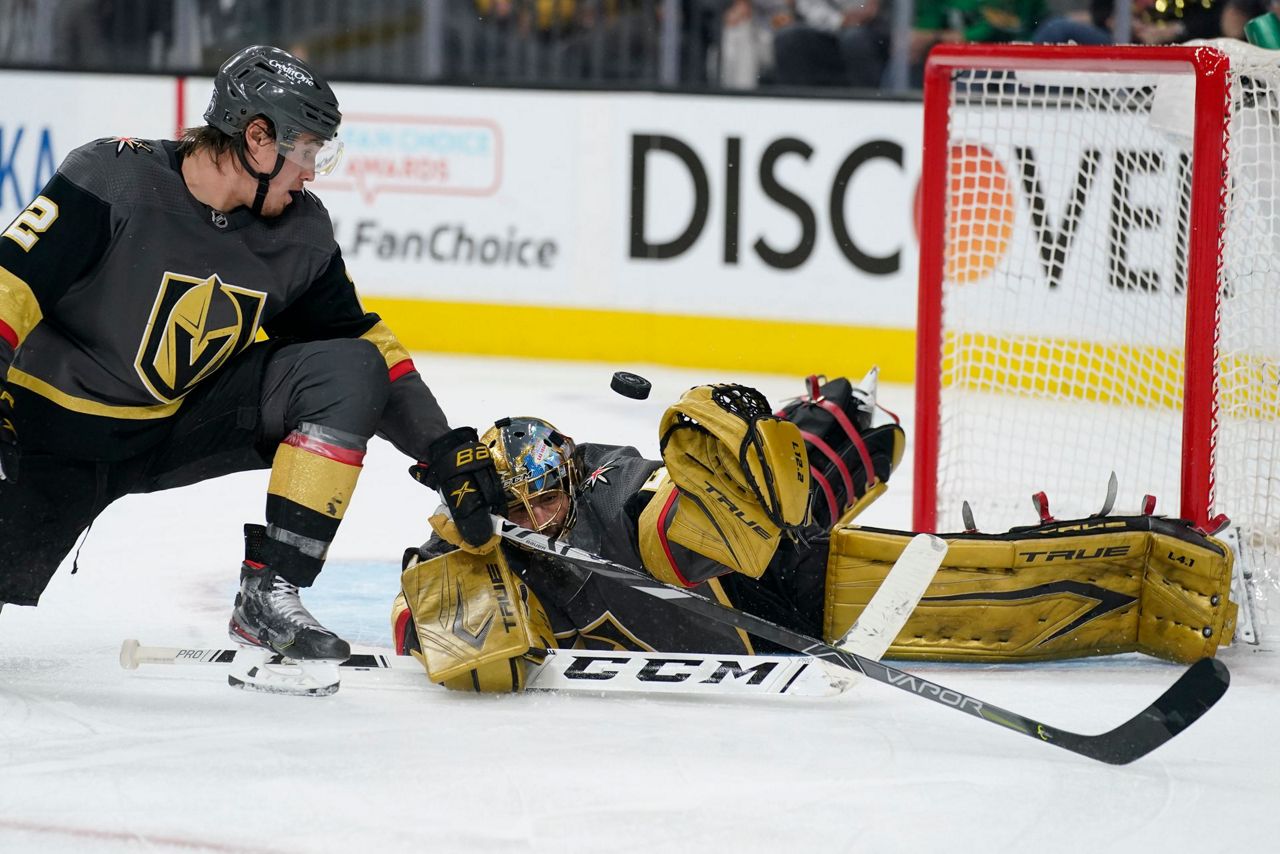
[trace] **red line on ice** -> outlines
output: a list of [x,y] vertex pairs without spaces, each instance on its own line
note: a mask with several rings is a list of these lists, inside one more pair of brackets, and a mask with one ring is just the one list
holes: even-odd
[[99,830],[42,824],[0,819],[0,830],[5,830],[72,837],[81,839],[114,840],[197,850],[224,852],[234,852],[238,854],[279,854],[279,849],[253,848],[236,845],[166,836],[151,836],[132,832]]

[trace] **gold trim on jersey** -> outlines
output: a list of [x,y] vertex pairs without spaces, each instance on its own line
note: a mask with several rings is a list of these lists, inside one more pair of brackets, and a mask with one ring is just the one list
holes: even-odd
[[42,319],[42,312],[38,301],[34,293],[25,281],[0,265],[0,318],[12,328],[20,343]]
[[409,353],[402,345],[391,329],[385,322],[380,321],[360,337],[374,344],[382,354],[389,369],[411,358]]
[[[602,615],[585,627],[579,630],[579,636],[584,639],[589,638],[596,641],[607,644],[618,650],[643,651],[654,652],[653,647],[645,643],[637,637],[616,617],[607,609]],[[628,642],[634,646],[627,646]]]
[[181,400],[163,404],[136,406],[126,406],[112,405],[73,396],[58,389],[45,381],[30,375],[16,368],[10,367],[7,378],[7,384],[22,387],[40,396],[65,409],[82,414],[132,420],[160,419],[168,417],[177,412],[181,404]]

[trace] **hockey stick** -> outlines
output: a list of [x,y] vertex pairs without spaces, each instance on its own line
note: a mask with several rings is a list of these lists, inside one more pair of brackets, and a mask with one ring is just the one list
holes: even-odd
[[[844,693],[858,680],[856,673],[807,656],[723,656],[683,653],[570,650],[550,650],[542,663],[530,665],[525,690],[588,692],[773,695],[824,697]],[[946,544],[938,538],[921,534],[908,544],[862,613],[840,642],[841,649],[878,659],[892,642],[923,594],[946,552]],[[119,658],[122,668],[132,670],[143,664],[183,664],[237,665],[237,648],[187,648],[143,646],[135,639],[123,641]],[[373,653],[356,653],[340,665],[339,674],[373,671],[408,670],[421,675],[421,666],[413,657]],[[293,663],[275,654],[260,662],[283,675],[294,669]],[[281,689],[279,693],[333,693]]]
[[[235,648],[191,648],[147,646],[134,639],[127,639],[122,643],[119,658],[122,669],[133,670],[144,664],[187,665],[232,664],[239,649]],[[356,653],[338,666],[346,670],[383,670],[398,669],[393,660],[399,656],[379,653]],[[278,655],[269,657],[267,663],[274,665],[288,664],[287,660]]]
[[1058,729],[898,669],[805,636],[758,617],[726,607],[683,588],[665,585],[644,573],[532,532],[494,515],[495,529],[503,538],[523,548],[558,558],[557,563],[584,580],[591,575],[601,576],[717,622],[733,626],[796,651],[863,674],[885,684],[1098,761],[1119,765],[1127,764],[1151,752],[1190,726],[1220,699],[1229,685],[1229,672],[1223,663],[1207,657],[1192,665],[1157,700],[1133,718],[1102,734],[1086,735]]
[[[878,661],[884,654],[902,629],[932,581],[948,550],[945,540],[929,534],[918,534],[908,543],[854,623],[835,645],[841,650]],[[861,680],[860,673],[823,661],[832,678],[853,684]]]
[[[740,696],[778,695],[808,697],[826,697],[841,694],[852,684],[848,679],[831,679],[824,668],[812,657],[788,655],[712,655],[677,653],[578,650],[549,650],[544,662],[530,667],[525,690],[563,691],[594,694],[615,693],[729,695]],[[142,665],[231,665],[238,651],[234,648],[178,648],[141,645],[136,639],[124,640],[119,654],[121,667],[132,671]],[[338,667],[343,677],[362,672],[404,672],[413,674],[414,684],[422,684],[426,674],[416,658],[385,653],[355,653]],[[266,663],[288,669],[294,665],[277,655]]]

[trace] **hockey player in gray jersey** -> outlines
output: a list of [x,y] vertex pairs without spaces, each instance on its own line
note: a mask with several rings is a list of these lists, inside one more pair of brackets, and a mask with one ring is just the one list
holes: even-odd
[[[540,418],[505,418],[482,436],[502,478],[511,521],[815,638],[838,643],[866,606],[914,533],[857,526],[851,520],[884,490],[902,455],[905,437],[895,418],[876,404],[873,381],[854,386],[842,378],[825,383],[810,377],[806,394],[772,414],[760,393],[737,385],[694,387],[666,411],[658,428],[662,461],[644,459],[634,448],[575,443]],[[1185,521],[1144,514],[1055,521],[1041,499],[1041,523],[992,534],[972,530],[943,535],[949,546],[943,566],[888,651],[890,657],[969,661],[1030,661],[1136,651],[1192,663],[1230,640],[1237,607],[1228,598],[1233,566],[1228,546]],[[582,579],[550,557],[507,546],[477,550],[461,540],[448,518],[431,520],[438,533],[424,547],[409,549],[391,624],[399,652],[417,655],[433,681],[461,690],[508,691],[523,687],[527,661],[538,661],[544,650],[565,647],[733,654],[779,651],[720,623],[708,622],[597,575]]]
[[496,473],[473,428],[453,428],[387,324],[361,307],[324,207],[304,186],[337,163],[340,113],[333,90],[307,65],[281,49],[251,46],[231,57],[219,70],[203,127],[189,129],[178,142],[119,138],[98,140],[72,151],[45,188],[0,236],[0,604],[36,605],[51,576],[76,539],[106,506],[122,495],[173,488],[240,470],[271,467],[264,524],[246,524],[246,553],[229,632],[238,641],[298,659],[343,660],[350,647],[306,612],[298,590],[313,584],[352,495],[368,440],[376,431],[418,462],[428,485],[440,488],[464,541],[479,545],[493,539],[489,509],[503,506]]
[[[878,496],[901,458],[905,437],[896,420],[875,405],[874,395],[840,378],[820,386],[814,377],[811,397],[792,402],[775,416],[760,392],[739,385],[700,386],[687,392],[665,415],[660,430],[663,460],[647,460],[633,447],[575,443],[544,420],[526,417],[502,419],[482,437],[502,475],[510,520],[615,561],[813,636],[821,633],[829,529],[841,519],[847,521]],[[739,654],[773,650],[745,633],[671,609],[655,608],[651,597],[605,581],[579,582],[546,559],[509,548],[476,551],[460,541],[445,517],[431,520],[439,535],[420,548],[409,550],[392,621],[399,652],[419,654],[433,680],[460,689],[513,690],[523,685],[521,659],[542,649],[571,647]],[[502,617],[481,630],[491,603]],[[505,606],[494,590],[519,591]]]

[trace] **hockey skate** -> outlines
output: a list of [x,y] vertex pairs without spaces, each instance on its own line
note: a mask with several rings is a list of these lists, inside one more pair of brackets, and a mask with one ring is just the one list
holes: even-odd
[[339,686],[338,665],[350,656],[349,644],[321,625],[301,602],[298,587],[282,577],[268,565],[258,560],[266,532],[259,526],[246,526],[247,555],[241,571],[241,584],[229,625],[229,637],[241,646],[227,680],[234,687],[264,692],[319,696],[335,693]]

